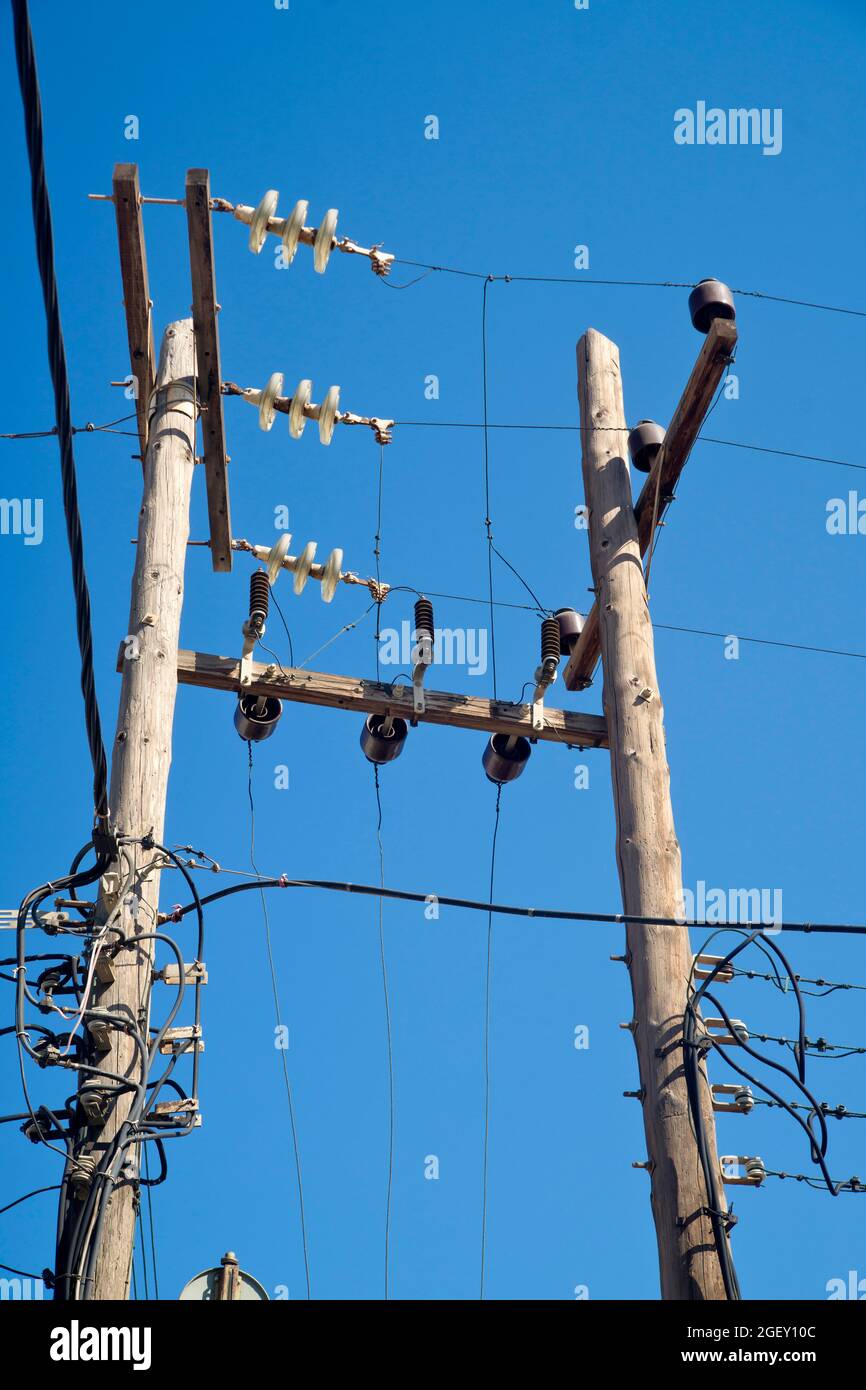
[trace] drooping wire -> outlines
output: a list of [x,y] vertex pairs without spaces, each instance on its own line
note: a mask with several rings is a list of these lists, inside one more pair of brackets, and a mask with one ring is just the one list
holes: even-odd
[[[265,896],[262,890],[260,894],[262,907],[266,946],[272,987],[276,1023],[278,1031],[284,1081],[286,1092],[297,1185],[307,1299],[311,1300],[311,1278],[299,1143],[292,1089],[286,1057],[285,1034],[281,1016],[279,989],[271,939],[269,915]],[[253,794],[253,764],[252,743],[248,741],[248,797],[250,809],[250,861],[254,874],[259,875],[255,859],[255,810]]]
[[[99,433],[103,432],[139,438],[137,431],[121,431],[113,427],[136,417],[135,413],[108,422],[103,425],[97,425],[90,421],[84,426],[80,427],[70,426],[72,435],[82,433]],[[59,433],[57,425],[48,430],[0,433],[0,439],[15,440],[30,440],[54,437]]]
[[[385,1016],[388,1071],[388,1109],[389,1117],[388,1162],[385,1215],[384,1260],[384,1299],[388,1302],[390,1294],[390,1241],[393,1183],[396,1117],[392,1022],[384,929],[384,896],[379,896],[378,928],[379,955]],[[375,602],[376,612],[375,646],[376,676],[380,680],[380,623],[383,598],[381,588],[381,546],[384,467],[384,446],[380,444],[376,504],[376,530],[374,538],[374,556],[377,590]],[[385,865],[382,832],[383,814],[378,764],[372,763],[377,815],[376,830],[381,890],[385,885]]]
[[[604,279],[580,276],[568,277],[517,275],[490,275],[485,273],[415,261],[396,257],[393,263],[426,270],[472,278],[511,283],[536,283],[658,288],[694,289],[696,282],[679,282],[624,279]],[[796,306],[866,318],[866,311],[847,307],[834,306],[756,291],[731,287],[732,294]]]
[[94,808],[96,819],[105,825],[108,815],[107,764],[95,687],[90,600],[86,575],[73,446],[69,382],[55,274],[52,219],[45,171],[41,104],[34,49],[26,0],[12,0],[17,67],[23,104],[31,181],[31,196],[37,256],[47,322],[48,353],[60,450],[62,493],[75,596],[76,627],[81,663],[81,687],[84,700],[87,735],[93,769]]
[[[705,920],[697,921],[623,913],[603,913],[499,904],[436,894],[438,905],[468,910],[540,920],[572,921],[583,924],[604,924],[671,927],[680,930],[685,926],[697,929],[713,928],[721,932],[764,931],[766,923],[748,923],[718,926]],[[384,888],[376,885],[308,878],[292,879],[287,876],[271,877],[256,875],[253,881],[233,885],[200,898],[200,905],[204,906],[250,889],[280,889],[295,888],[383,897],[390,900],[429,904],[429,893]],[[792,933],[821,934],[866,935],[866,924],[823,923],[787,921],[776,925],[778,930]],[[191,903],[175,908],[169,920],[178,920],[194,909],[196,904]]]
[[[480,1276],[479,1299],[483,1301],[486,1260],[490,1116],[491,1087],[490,1076],[490,1049],[491,1025],[493,949],[493,913],[490,909],[487,921],[483,1035],[484,1075],[482,1185]],[[489,879],[489,899],[492,903],[495,872],[496,849],[500,820],[502,784],[497,784]]]
[[150,1246],[155,1298],[159,1300],[158,1268],[156,1250],[155,1228],[152,1197],[152,1184],[149,1161],[149,1146],[144,1144],[144,1163],[146,1180],[145,1187],[148,1217],[150,1232]]
[[[380,896],[378,920],[379,949],[386,1031],[388,1070],[389,1135],[388,1142],[388,1171],[386,1195],[384,1261],[384,1293],[386,1302],[390,1294],[390,1244],[396,1117],[392,1021],[384,930],[384,896]],[[380,868],[380,887],[384,889],[385,866],[382,833],[382,809],[378,765],[373,764],[374,784],[377,807],[376,833]]]
[[[735,441],[708,436],[701,433],[697,436],[696,443],[717,445],[782,457],[843,467],[866,472],[866,465],[824,456],[818,456],[791,450],[780,449],[741,441]],[[506,430],[579,433],[582,426],[574,424],[531,423],[496,423],[488,422],[487,430]],[[394,423],[399,427],[470,429],[485,429],[484,422],[462,422],[430,420],[402,420]],[[620,428],[609,426],[590,426],[590,432],[605,432]]]
[[494,612],[493,559],[494,544],[493,539],[490,500],[489,435],[487,424],[488,412],[487,301],[488,289],[493,277],[487,276],[484,281],[482,299],[481,343],[482,351],[483,452],[485,511],[484,522],[488,547],[488,598],[493,692],[494,700],[498,699]]
[[144,1294],[145,1300],[149,1300],[150,1296],[149,1289],[146,1248],[140,1203],[136,1206],[135,1223],[137,1225],[139,1238],[138,1242],[143,1278]]

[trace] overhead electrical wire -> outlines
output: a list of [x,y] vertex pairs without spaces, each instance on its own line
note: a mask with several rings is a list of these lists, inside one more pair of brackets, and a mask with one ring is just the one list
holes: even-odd
[[26,0],[12,0],[16,57],[23,106],[31,180],[31,196],[37,256],[47,322],[49,365],[54,394],[57,432],[59,441],[63,501],[75,596],[76,627],[81,663],[81,686],[84,699],[87,735],[93,769],[94,814],[100,827],[107,830],[108,812],[107,764],[95,687],[90,600],[86,575],[73,446],[69,383],[56,280],[51,212],[45,172],[41,104],[34,49]]
[[[483,912],[542,920],[572,921],[581,923],[624,924],[698,928],[740,932],[752,930],[765,931],[764,923],[718,924],[701,920],[695,921],[673,918],[635,915],[620,913],[598,913],[500,904],[447,896],[436,893],[438,905]],[[339,892],[421,903],[428,903],[431,894],[384,888],[380,886],[310,878],[296,879],[284,875],[233,885],[200,898],[201,905],[205,906],[238,893],[261,887],[278,889],[297,888]],[[843,934],[866,935],[866,924],[787,922],[773,924],[773,932],[785,931],[806,934]],[[160,921],[177,921],[194,909],[195,903],[191,903],[175,908],[171,914],[160,914]]]
[[[493,957],[493,909],[488,911],[486,936],[483,1040],[483,1071],[484,1079],[483,1096],[482,1206],[479,1299],[483,1302],[486,1265],[490,1124],[491,1088],[491,1069],[490,1065],[491,1041],[492,979]],[[489,879],[489,899],[493,896],[497,843],[500,821],[502,785],[498,783],[496,790],[494,825],[491,847]]]
[[[380,895],[378,909],[378,941],[385,1024],[388,1086],[388,1132],[384,1243],[384,1300],[390,1301],[390,1251],[395,1149],[396,1110],[392,1017],[384,925],[384,897]],[[376,526],[373,550],[376,580],[376,596],[373,605],[376,609],[376,624],[374,636],[377,682],[381,674],[381,611],[383,599],[381,584],[381,556],[384,473],[384,446],[380,444],[376,493]],[[371,763],[377,812],[376,835],[380,881],[383,888],[385,880],[385,860],[382,833],[383,813],[378,764]]]
[[[288,1066],[283,1023],[281,1014],[280,993],[272,944],[269,915],[265,895],[262,890],[260,894],[265,936],[266,950],[273,996],[275,1022],[277,1027],[280,1054],[286,1094],[297,1189],[307,1300],[311,1299],[311,1273],[299,1142],[292,1086]],[[255,860],[255,807],[253,793],[253,763],[252,742],[248,742],[248,797],[250,812],[250,844],[249,857],[254,873],[259,875]]]
[[[550,276],[505,274],[498,275],[395,257],[394,264],[470,278],[507,283],[536,283],[590,285],[616,287],[630,287],[678,289],[694,289],[697,282],[678,282],[651,280],[600,278],[585,276]],[[731,292],[735,295],[759,299],[822,311],[866,318],[866,311],[844,306],[835,306],[752,290],[732,287]]]

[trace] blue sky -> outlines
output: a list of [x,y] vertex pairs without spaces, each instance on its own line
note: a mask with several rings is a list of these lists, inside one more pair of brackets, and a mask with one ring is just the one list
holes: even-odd
[[[362,7],[345,3],[151,4],[135,24],[113,5],[60,6],[32,4],[75,422],[108,422],[128,409],[110,383],[129,372],[112,209],[85,196],[109,191],[114,161],[137,161],[145,195],[180,198],[187,167],[209,166],[213,194],[247,204],[277,187],[283,212],[306,197],[312,222],[336,205],[342,232],[412,260],[499,274],[574,276],[574,246],[589,246],[588,277],[687,282],[714,274],[735,287],[862,309],[864,11],[855,3],[766,3],[746,8],[559,1]],[[649,1298],[657,1295],[656,1258],[639,1106],[621,1096],[639,1083],[626,1020],[631,1005],[618,928],[498,920],[494,930],[490,1159],[486,1295],[492,1298]],[[781,888],[788,919],[860,921],[863,661],[743,643],[739,661],[725,661],[721,639],[658,630],[656,643],[685,885]],[[385,1035],[375,902],[288,892],[269,901],[303,1168],[314,1297],[381,1298],[388,1127]],[[260,386],[272,371],[341,388],[344,408],[419,422],[481,420],[481,281],[435,273],[403,292],[380,284],[362,259],[337,256],[319,277],[304,247],[289,271],[248,253],[244,228],[222,216],[215,225],[223,376]],[[305,1291],[297,1203],[259,902],[248,894],[208,913],[201,1131],[171,1148],[170,1180],[153,1194],[160,1290],[166,1298],[230,1247],[269,1290]],[[388,903],[383,916],[395,1039],[396,1141],[391,1243],[391,1296],[418,1299],[477,1298],[480,1251],[485,918]],[[657,623],[862,652],[866,538],[827,534],[827,502],[862,487],[851,469],[699,444],[654,558],[651,606]],[[65,867],[89,830],[89,784],[55,443],[3,442],[4,496],[45,499],[42,546],[4,535],[0,544],[7,665],[3,684],[4,906]],[[669,419],[698,349],[683,290],[495,282],[487,293],[490,421],[576,424],[574,342],[590,324],[620,344],[627,417]],[[863,464],[854,408],[862,371],[863,319],[740,297],[739,399],[719,402],[709,434]],[[378,876],[373,773],[359,751],[357,717],[294,706],[255,756],[258,864],[263,871],[371,882]],[[274,539],[274,507],[289,506],[294,543],[344,548],[346,568],[372,574],[379,450],[366,431],[341,429],[326,452],[313,428],[291,442],[282,417],[266,436],[243,401],[226,401],[234,534],[260,543]],[[495,895],[505,901],[618,911],[608,756],[538,745],[523,778],[503,793]],[[487,584],[481,432],[398,427],[383,467],[382,576],[392,584],[484,598]],[[381,779],[386,882],[395,887],[486,897],[495,792],[481,772],[482,735],[422,726]],[[588,607],[589,548],[573,517],[583,495],[574,433],[490,433],[491,515],[496,543],[548,606]],[[824,1298],[827,1281],[865,1268],[859,1200],[773,1180],[736,1196],[735,1257],[745,1297]],[[179,690],[166,840],[199,845],[229,868],[248,868],[247,750],[233,730],[231,696]],[[126,627],[140,478],[136,440],[109,434],[76,438],[102,716],[110,740],[119,688],[113,659]],[[49,428],[53,421],[9,20],[0,94],[7,131],[2,432]],[[236,653],[250,567],[241,555],[231,577],[212,574],[205,550],[189,551],[182,644]],[[701,102],[783,110],[783,150],[675,145],[674,110]],[[156,328],[189,312],[190,296],[183,210],[151,207],[145,225]],[[789,1118],[764,1110],[718,1120],[721,1152],[759,1153],[773,1170],[807,1172],[803,1139]],[[365,592],[342,587],[327,609],[313,584],[298,598],[284,581],[278,592],[300,662],[365,610]],[[52,1259],[53,1196],[45,1195],[1,1218],[0,1260],[37,1271]],[[537,620],[529,611],[496,610],[498,690],[515,700],[537,663]],[[866,947],[857,937],[782,939],[798,973],[866,984]],[[7,1125],[0,1135],[5,1200],[57,1178],[54,1160]],[[756,980],[729,987],[724,1000],[754,1031],[791,1036],[793,1003]],[[866,1111],[866,1056],[810,1064],[818,1098]],[[809,1000],[809,1036],[864,1043],[862,994]],[[374,675],[371,615],[315,659],[318,670]],[[830,1171],[866,1179],[865,1122],[831,1122]],[[485,627],[483,606],[438,599],[437,624]],[[445,666],[431,684],[487,695],[493,678]],[[0,1112],[21,1108],[13,1042],[6,1038]],[[498,564],[496,598],[523,605],[526,591]],[[204,477],[195,476],[192,537],[206,537]],[[556,687],[555,703],[598,712],[600,687],[575,697]],[[31,1080],[38,1101],[58,1099],[63,1085],[44,1072]],[[411,618],[410,595],[393,594],[382,625]],[[266,638],[285,662],[284,633],[275,619]],[[290,767],[290,789],[274,788],[275,765]],[[573,786],[580,762],[590,765],[589,789]],[[427,116],[439,117],[439,140],[423,138]],[[429,1154],[439,1157],[439,1181],[424,1180]],[[439,400],[424,399],[427,376],[439,377]],[[573,1048],[577,1026],[589,1027],[589,1049]],[[166,874],[163,901],[184,896]],[[395,287],[418,273],[395,265]]]

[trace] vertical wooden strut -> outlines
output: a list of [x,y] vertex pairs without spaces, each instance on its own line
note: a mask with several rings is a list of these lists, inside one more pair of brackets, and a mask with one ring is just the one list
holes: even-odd
[[[589,328],[577,345],[583,472],[604,676],[603,702],[609,737],[617,832],[616,853],[625,913],[675,918],[682,916],[681,853],[674,826],[661,703],[637,527],[633,508],[618,348],[596,331]],[[687,927],[627,927],[627,947],[634,1005],[633,1034],[638,1057],[663,1299],[720,1300],[726,1297],[712,1226],[704,1211],[712,1202],[706,1190],[690,1117],[682,1061],[682,1023],[692,956]],[[717,1164],[712,1106],[705,1086],[704,1123],[713,1159]]]
[[[167,326],[162,343],[150,421],[128,632],[110,782],[111,825],[118,836],[142,837],[150,833],[158,843],[162,840],[177,679],[177,657],[195,444],[195,352],[192,320],[183,320]],[[87,1291],[80,1282],[85,1270],[69,1271],[80,1280],[70,1291],[72,1297],[117,1300],[128,1296],[135,1223],[134,1188],[129,1180],[137,1175],[138,1155],[134,1143],[125,1149],[126,1164],[114,1185]],[[115,981],[90,993],[89,1006],[130,1020],[147,1037],[154,941],[144,940],[108,954]],[[134,888],[116,923],[132,939],[154,930],[159,896],[159,872],[152,872]],[[142,1059],[129,1034],[110,1026],[105,1035],[111,1050],[93,1053],[91,1065],[134,1082],[142,1080]],[[135,1092],[127,1090],[116,1097],[105,1125],[87,1125],[78,1132],[74,1155],[100,1158],[129,1115]],[[105,920],[114,903],[104,878],[97,908],[97,924]],[[124,848],[135,867],[145,866],[154,856],[136,844]],[[128,867],[119,860],[118,879],[122,884]]]

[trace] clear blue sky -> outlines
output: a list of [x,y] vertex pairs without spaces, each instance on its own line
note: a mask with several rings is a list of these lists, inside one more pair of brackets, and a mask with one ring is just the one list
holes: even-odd
[[[110,189],[114,161],[138,161],[145,194],[182,197],[186,167],[209,166],[214,195],[249,204],[278,187],[283,211],[307,197],[312,220],[337,205],[341,231],[407,258],[497,273],[573,276],[574,245],[589,245],[590,277],[688,281],[713,274],[738,287],[866,309],[861,267],[864,14],[858,3],[718,5],[486,1],[418,6],[291,0],[291,6],[151,3],[145,12],[34,2],[32,16],[40,68],[61,297],[76,424],[119,417],[127,404],[107,384],[129,372],[112,208],[85,198]],[[619,928],[495,921],[487,1296],[538,1299],[655,1297],[657,1270],[638,1106],[621,1095],[637,1085],[626,972],[607,958],[622,948]],[[864,661],[744,644],[738,661],[724,661],[721,639],[657,632],[675,813],[687,885],[781,888],[788,918],[861,921]],[[302,1154],[314,1296],[347,1299],[381,1297],[388,1124],[385,1034],[375,902],[287,892],[269,902]],[[208,913],[201,1131],[170,1148],[170,1180],[153,1194],[161,1292],[167,1298],[230,1247],[266,1287],[304,1296],[298,1211],[260,908],[252,894]],[[273,371],[341,388],[344,407],[409,420],[481,420],[481,281],[437,274],[400,293],[377,282],[364,261],[338,255],[319,277],[304,247],[288,272],[248,253],[244,228],[222,216],[215,231],[224,377],[257,386]],[[485,918],[387,903],[384,920],[394,1031],[396,1142],[391,1254],[392,1296],[425,1299],[477,1297],[480,1244]],[[862,486],[857,471],[704,444],[696,447],[653,564],[652,613],[659,623],[862,651],[866,537],[827,535],[826,503]],[[89,784],[55,443],[3,442],[3,495],[44,498],[44,544],[0,539],[5,635],[3,904],[62,871],[88,832]],[[494,283],[489,290],[489,404],[491,421],[576,423],[574,341],[591,324],[620,344],[628,419],[669,418],[698,348],[683,290]],[[866,330],[862,319],[740,298],[739,399],[719,402],[710,434],[864,464],[856,415]],[[378,874],[373,783],[354,716],[294,706],[255,758],[258,861],[262,871],[373,882]],[[274,537],[274,506],[289,505],[295,542],[344,547],[346,567],[371,574],[379,450],[366,431],[341,431],[324,451],[313,428],[293,443],[281,416],[268,436],[242,401],[226,401],[234,534],[259,542]],[[499,900],[618,911],[608,757],[538,745],[523,780],[504,791],[496,880]],[[482,735],[420,727],[382,781],[385,876],[390,886],[485,897],[496,792],[481,774]],[[381,573],[391,583],[483,598],[486,579],[481,432],[399,428],[385,456]],[[575,434],[491,433],[491,512],[496,542],[548,606],[588,606],[588,543],[572,521],[583,494]],[[735,1256],[745,1297],[822,1298],[828,1280],[863,1267],[863,1200],[771,1180],[736,1197]],[[247,751],[233,730],[231,696],[180,689],[165,837],[200,846],[231,868],[248,867]],[[8,14],[0,95],[7,134],[1,431],[49,428],[53,421]],[[140,480],[134,439],[95,434],[76,441],[102,711],[110,740],[119,688],[113,660],[126,623]],[[182,644],[205,651],[237,652],[250,565],[214,576],[205,550],[189,552]],[[783,109],[783,151],[674,144],[674,110],[706,104]],[[183,210],[144,210],[156,326],[189,313],[190,295]],[[719,1121],[721,1151],[760,1154],[773,1170],[807,1171],[803,1138],[787,1117],[765,1110]],[[365,609],[365,591],[342,588],[327,609],[313,584],[297,599],[285,581],[278,590],[300,661]],[[2,1217],[0,1260],[37,1271],[52,1259],[53,1195]],[[537,662],[537,620],[527,611],[496,610],[499,693],[515,699]],[[799,973],[866,984],[866,944],[857,938],[783,940]],[[6,1126],[0,1136],[4,1200],[57,1178],[55,1160]],[[765,983],[742,982],[723,996],[754,1032],[791,1034],[795,1011]],[[809,1035],[863,1044],[863,994],[809,1000]],[[866,1110],[866,1057],[810,1064],[819,1098]],[[371,616],[315,659],[318,669],[369,676],[376,670]],[[830,1123],[833,1174],[866,1178],[866,1122]],[[483,607],[438,599],[440,626],[486,625]],[[6,1038],[0,1112],[21,1108],[13,1042]],[[444,667],[433,684],[489,694],[492,678]],[[62,1079],[40,1072],[31,1083],[40,1103],[63,1095]],[[205,538],[204,477],[196,475],[192,536]],[[496,597],[523,604],[520,584],[498,564]],[[575,697],[556,689],[567,707],[599,711],[600,688]],[[382,623],[411,617],[410,594],[392,596]],[[590,788],[573,788],[576,763],[589,763]],[[278,763],[290,767],[290,790],[273,788]],[[424,139],[426,116],[439,116],[439,141]],[[588,1051],[572,1046],[578,1024],[590,1028]],[[424,1180],[429,1154],[440,1158],[440,1180]],[[139,117],[139,140],[124,139],[126,116]],[[287,659],[276,619],[266,640]],[[429,374],[440,379],[438,402],[423,395]],[[185,896],[166,875],[164,902]]]

